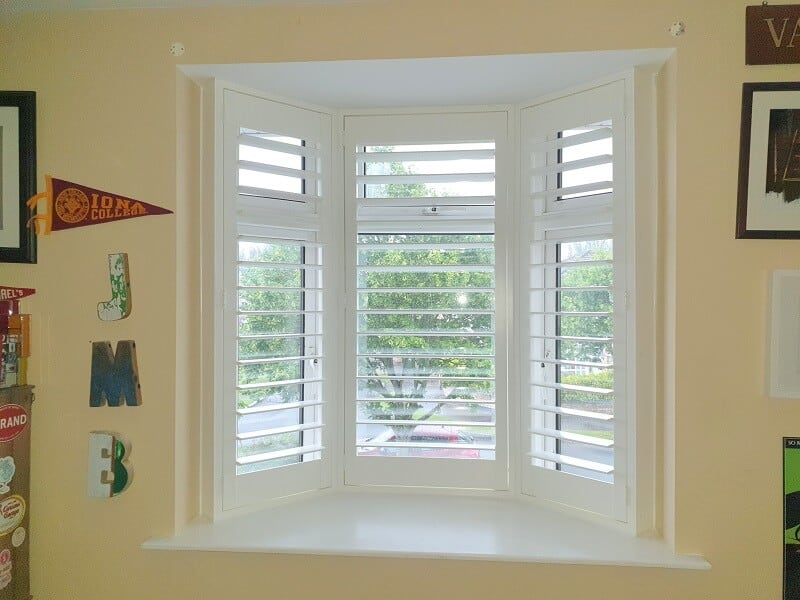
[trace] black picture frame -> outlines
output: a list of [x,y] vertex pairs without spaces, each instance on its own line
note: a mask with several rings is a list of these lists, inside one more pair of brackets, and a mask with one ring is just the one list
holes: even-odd
[[736,238],[800,239],[800,82],[743,83],[740,143],[738,194],[736,221]]
[[[18,218],[11,218],[7,224],[0,217],[0,234],[8,228],[14,238],[12,242],[0,237],[0,262],[25,263],[37,263],[37,248],[35,231],[29,221],[33,213],[27,206],[26,201],[36,194],[37,179],[36,166],[36,94],[32,91],[0,91],[0,108],[9,107],[16,107],[18,138],[15,142],[7,140],[3,141],[2,131],[4,122],[8,124],[12,111],[0,118],[0,211],[0,215],[12,213]],[[15,149],[18,155],[18,170],[9,173],[5,172],[7,161],[2,160],[4,147],[8,153],[9,148]],[[18,194],[4,194],[8,178],[16,178],[16,184],[10,182]],[[18,236],[13,235],[16,229]]]

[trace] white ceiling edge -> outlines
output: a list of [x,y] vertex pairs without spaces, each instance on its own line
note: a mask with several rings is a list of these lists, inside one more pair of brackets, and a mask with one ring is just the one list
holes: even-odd
[[382,0],[3,0],[0,4],[0,15],[39,12],[55,12],[97,10],[119,10],[168,8],[249,7],[256,6],[333,4],[373,2]]
[[630,50],[562,53],[412,59],[401,59],[210,65],[181,65],[181,70],[194,79],[216,78],[234,84],[262,91],[270,95],[293,99],[335,109],[353,109],[469,105],[517,104],[622,72],[635,67],[662,65],[672,53],[673,49],[642,49]]

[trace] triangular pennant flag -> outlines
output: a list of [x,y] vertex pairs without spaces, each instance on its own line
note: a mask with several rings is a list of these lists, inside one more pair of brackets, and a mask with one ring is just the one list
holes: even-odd
[[[38,213],[30,219],[35,223],[35,232],[40,235],[46,235],[53,231],[98,224],[144,216],[167,214],[172,214],[172,211],[143,202],[71,182],[46,176],[47,191],[34,196],[27,201],[27,205]],[[43,203],[45,212],[40,211]]]
[[32,288],[22,288],[10,286],[4,286],[0,285],[0,301],[7,300],[17,300],[34,294],[36,290]]

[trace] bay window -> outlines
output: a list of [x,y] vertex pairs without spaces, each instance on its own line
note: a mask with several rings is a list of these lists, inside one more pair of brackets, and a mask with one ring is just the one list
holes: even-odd
[[637,403],[653,404],[653,397],[636,398],[639,374],[634,366],[636,307],[646,289],[635,288],[636,274],[649,266],[636,262],[632,186],[630,80],[623,78],[544,101],[516,106],[388,111],[337,111],[263,98],[217,83],[222,184],[216,206],[221,219],[217,234],[215,349],[215,478],[218,515],[275,499],[328,490],[380,488],[527,498],[566,505],[630,524],[636,515]]

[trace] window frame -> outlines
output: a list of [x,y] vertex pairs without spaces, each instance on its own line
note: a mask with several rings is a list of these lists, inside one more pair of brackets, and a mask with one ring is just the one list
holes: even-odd
[[[213,154],[213,209],[201,212],[201,227],[205,239],[214,239],[213,248],[202,244],[203,263],[214,267],[204,270],[202,300],[204,322],[213,322],[211,331],[202,333],[204,389],[212,390],[214,400],[202,413],[202,438],[201,459],[203,463],[201,510],[207,517],[214,519],[252,510],[286,496],[331,486],[331,462],[336,453],[335,445],[328,444],[326,427],[322,429],[322,445],[327,447],[320,460],[297,464],[288,469],[274,469],[237,477],[235,463],[236,414],[233,398],[236,348],[236,271],[239,235],[243,231],[269,237],[317,244],[325,248],[325,260],[336,261],[336,248],[327,237],[336,227],[337,215],[331,204],[333,184],[332,145],[333,117],[327,109],[279,99],[270,100],[268,115],[261,114],[265,106],[263,94],[211,79],[204,84],[204,93],[209,99],[208,110],[204,111],[207,132],[206,159]],[[293,198],[255,199],[238,193],[238,137],[241,126],[306,139],[317,139],[321,147],[319,154],[320,187],[312,193],[317,199],[305,204],[292,202]],[[323,303],[332,302],[339,289],[335,282],[323,291]],[[334,351],[329,342],[335,336],[324,336],[322,356],[330,356]],[[332,371],[326,384],[336,389],[339,377]]]
[[[629,274],[637,276],[637,287],[632,293],[632,299],[644,306],[655,305],[657,193],[655,147],[656,119],[654,73],[637,69],[540,99],[568,96],[576,91],[618,80],[624,81],[627,105],[637,98],[636,111],[630,111],[626,119],[637,128],[629,127],[626,134],[628,170],[626,183],[636,196],[645,198],[634,211],[633,202],[628,207],[626,216],[637,221],[637,240],[647,239],[642,248],[636,245],[639,260],[627,267]],[[655,417],[656,411],[656,311],[640,311],[629,330],[635,347],[652,350],[650,359],[638,362],[639,373],[633,381],[637,396],[644,398],[632,420],[629,442],[634,450],[629,457],[629,472],[635,476],[626,494],[631,511],[620,522],[624,528],[634,531],[653,530],[657,512],[655,499],[661,485],[657,473]],[[204,108],[203,117],[207,134],[204,140],[204,162],[215,165],[213,171],[205,175],[206,191],[213,190],[214,203],[203,210],[201,251],[204,263],[214,265],[213,270],[203,270],[203,312],[224,302],[224,296],[212,285],[220,276],[219,246],[222,233],[220,222],[221,212],[220,166],[223,158],[220,146],[214,140],[220,137],[221,102],[211,101]],[[224,509],[221,502],[220,425],[220,406],[211,399],[220,395],[220,382],[212,352],[203,352],[204,399],[202,416],[201,479],[203,513],[215,519],[236,512],[267,506],[275,501],[268,499],[233,511]],[[332,147],[341,148],[340,128],[346,114],[380,114],[388,111],[338,111],[277,98],[211,79],[203,88],[215,98],[224,89],[233,89],[264,98],[324,112],[333,116]],[[520,108],[533,103],[508,107],[508,133],[511,151],[505,161],[497,160],[497,170],[508,169],[509,192],[515,197],[520,165],[511,161],[517,149],[517,124]],[[345,490],[343,459],[346,439],[355,438],[345,429],[344,436],[332,436],[330,442],[329,484],[322,489]],[[342,306],[338,303],[347,285],[343,278],[328,277],[326,309],[341,314]],[[335,197],[344,189],[343,160],[338,151],[330,156],[332,189]],[[522,368],[517,361],[509,360],[507,380],[509,396],[522,394]],[[392,114],[416,115],[475,111],[477,107],[445,107],[447,108],[391,110]],[[347,251],[334,243],[326,256],[333,272],[345,272],[343,265]],[[211,350],[219,347],[219,323],[215,315],[212,326],[202,333],[203,347]],[[326,426],[340,430],[347,427],[340,402],[329,415]],[[509,472],[509,493],[517,496],[520,486],[519,461],[512,461]],[[330,230],[346,231],[341,211],[332,210],[326,216]],[[509,257],[504,276],[507,282],[518,276],[520,265],[516,257]],[[337,372],[332,377],[328,387],[344,399],[344,376]],[[521,211],[516,205],[506,217],[511,240],[517,240],[519,236],[512,228]],[[508,444],[519,449],[522,440],[518,428],[508,426]],[[340,318],[328,331],[330,337],[342,339],[345,329]],[[523,419],[520,402],[508,409],[507,420]],[[474,490],[457,490],[458,495],[480,493]],[[515,341],[509,352],[520,351],[519,342]],[[505,318],[504,327],[511,328],[510,313]],[[511,299],[505,306],[514,311],[515,302]],[[500,497],[511,497],[501,492]]]

